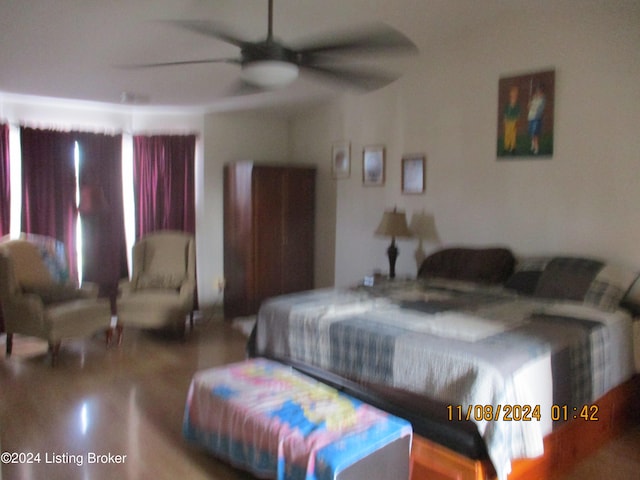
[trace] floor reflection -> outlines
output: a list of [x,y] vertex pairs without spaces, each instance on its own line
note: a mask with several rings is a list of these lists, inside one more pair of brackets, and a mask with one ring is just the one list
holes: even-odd
[[[182,420],[188,387],[194,371],[244,359],[245,337],[218,318],[199,318],[186,341],[150,333],[126,330],[122,346],[105,349],[104,336],[63,342],[57,365],[51,368],[45,342],[24,337],[14,338],[14,354],[8,358],[0,357],[0,443],[3,452],[31,452],[40,454],[40,462],[2,465],[2,480],[61,479],[81,480],[158,478],[221,479],[247,479],[252,477],[236,470],[187,444],[182,440]],[[4,336],[0,336],[0,348],[4,348]],[[124,462],[116,462],[118,454]]]

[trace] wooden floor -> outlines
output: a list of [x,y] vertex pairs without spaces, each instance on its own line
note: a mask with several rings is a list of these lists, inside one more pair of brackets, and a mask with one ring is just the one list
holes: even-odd
[[[205,479],[222,480],[251,479],[250,475],[236,470],[183,442],[181,428],[185,398],[194,371],[244,359],[245,337],[227,323],[215,318],[200,318],[185,342],[126,329],[123,345],[106,350],[101,337],[63,343],[56,368],[49,367],[45,344],[37,340],[19,337],[14,342],[14,355],[8,359],[0,355],[0,451],[39,455],[40,463],[1,465],[1,480],[60,479],[70,480],[123,479]],[[566,480],[624,479],[635,478],[640,470],[640,428],[636,428],[585,461]],[[89,463],[101,456],[103,460],[109,460],[113,462],[121,459],[123,463]],[[0,346],[4,352],[4,337],[0,336]]]
[[616,480],[640,478],[640,426],[636,426],[620,437],[611,442],[583,462],[572,472],[560,480],[586,480],[607,479]]

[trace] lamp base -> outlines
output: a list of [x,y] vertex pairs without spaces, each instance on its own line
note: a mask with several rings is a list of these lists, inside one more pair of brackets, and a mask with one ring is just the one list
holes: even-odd
[[387,250],[387,254],[389,259],[389,278],[391,279],[395,278],[395,265],[399,252],[398,248],[396,246],[395,242],[395,238],[393,238],[391,243]]

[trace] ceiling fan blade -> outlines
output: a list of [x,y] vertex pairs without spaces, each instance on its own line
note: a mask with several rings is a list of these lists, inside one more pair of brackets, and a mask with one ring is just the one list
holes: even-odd
[[300,45],[294,46],[293,49],[300,54],[303,62],[309,64],[316,60],[318,55],[361,53],[371,53],[378,54],[387,51],[391,53],[418,53],[418,48],[409,38],[402,33],[386,25],[379,24],[365,27],[359,30],[333,34],[312,40]]
[[225,63],[240,64],[241,60],[238,58],[216,58],[212,59],[206,59],[190,60],[182,61],[162,62],[142,64],[128,65],[124,65],[120,68],[135,69],[150,68],[170,66],[186,65],[190,65],[212,63]]
[[225,27],[224,27],[217,23],[203,20],[167,20],[166,23],[200,34],[218,39],[236,46],[242,48],[251,43],[240,38]]
[[329,66],[313,65],[303,67],[304,72],[317,76],[323,80],[327,80],[338,85],[346,86],[359,91],[364,92],[372,91],[383,87],[398,79],[400,75],[371,69],[359,69],[340,66]]

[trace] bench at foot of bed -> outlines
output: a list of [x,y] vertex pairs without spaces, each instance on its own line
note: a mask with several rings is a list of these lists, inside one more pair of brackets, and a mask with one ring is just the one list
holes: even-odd
[[186,439],[234,465],[262,478],[293,479],[368,479],[408,479],[412,431],[409,422],[377,409],[298,372],[292,368],[266,359],[254,359],[198,372],[193,377],[186,404],[183,431]]

